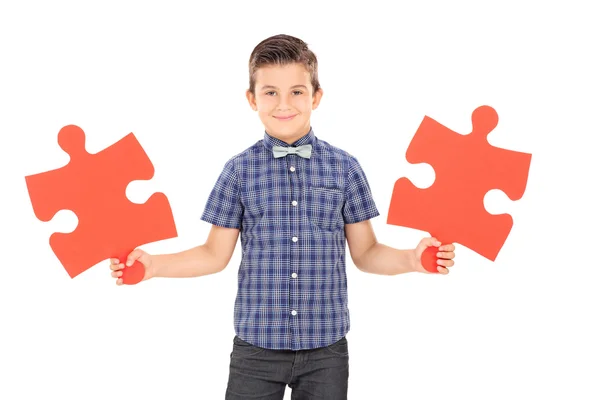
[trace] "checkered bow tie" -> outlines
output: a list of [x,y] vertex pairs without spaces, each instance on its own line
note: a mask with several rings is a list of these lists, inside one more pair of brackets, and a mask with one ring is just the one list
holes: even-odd
[[273,146],[273,153],[275,158],[283,157],[289,154],[295,154],[301,157],[306,158],[310,158],[312,150],[312,144],[308,144],[300,146],[296,147]]

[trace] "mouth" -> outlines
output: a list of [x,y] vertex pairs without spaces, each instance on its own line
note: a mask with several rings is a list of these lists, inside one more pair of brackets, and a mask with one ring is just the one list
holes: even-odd
[[281,116],[275,116],[273,117],[280,121],[288,121],[294,118],[297,114],[293,114],[295,115]]

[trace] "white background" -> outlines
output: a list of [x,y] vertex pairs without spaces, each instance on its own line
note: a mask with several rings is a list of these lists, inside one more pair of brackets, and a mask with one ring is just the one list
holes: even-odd
[[516,223],[495,263],[459,245],[455,266],[449,276],[414,274],[387,277],[361,273],[347,257],[351,311],[349,399],[599,399],[599,343],[598,315],[600,266],[596,255],[599,198],[595,190],[600,165],[596,157],[599,99],[598,22],[590,2],[412,2],[408,5],[377,2],[210,2],[210,6],[181,2],[22,2],[1,2],[0,11],[1,254],[0,299],[0,399],[224,399],[233,334],[233,312],[240,247],[223,273],[195,279],[155,279],[133,287],[116,287],[105,262],[70,280],[47,242],[53,231],[73,231],[78,219],[69,211],[60,211],[50,223],[40,222],[33,213],[23,177],[63,166],[69,161],[55,140],[63,125],[77,124],[87,133],[87,150],[94,154],[133,131],[157,168],[152,181],[132,182],[126,193],[133,202],[143,203],[155,190],[168,194],[180,237],[143,246],[150,253],[175,252],[203,243],[211,226],[199,220],[210,191],[226,160],[263,137],[262,124],[246,103],[247,60],[255,44],[269,36],[284,32],[303,38],[318,55],[324,98],[312,121],[317,136],[356,155],[368,176],[381,216],[372,221],[380,242],[399,248],[413,248],[425,233],[385,224],[393,183],[404,175],[423,188],[434,181],[433,168],[405,162],[405,149],[425,114],[460,133],[470,133],[472,109],[487,103],[499,111],[500,123],[488,138],[492,145],[534,154],[524,197],[515,203],[495,189],[484,198],[490,213],[511,213]]

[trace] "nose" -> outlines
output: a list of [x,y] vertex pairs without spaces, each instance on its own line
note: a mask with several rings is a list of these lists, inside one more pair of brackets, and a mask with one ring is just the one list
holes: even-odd
[[278,97],[280,99],[279,103],[277,107],[278,110],[286,110],[290,109],[288,96],[286,95],[282,95]]

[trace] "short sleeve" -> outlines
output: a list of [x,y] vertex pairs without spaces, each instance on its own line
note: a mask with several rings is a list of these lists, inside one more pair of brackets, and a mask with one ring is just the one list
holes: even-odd
[[345,190],[345,200],[342,211],[345,224],[355,223],[370,219],[380,215],[373,198],[369,184],[365,174],[356,158],[351,157],[350,160],[348,173]]
[[201,220],[205,221],[214,225],[229,228],[236,228],[240,229],[243,215],[243,208],[240,197],[240,184],[238,174],[236,173],[234,160],[230,159],[225,165],[212,190],[208,198]]

